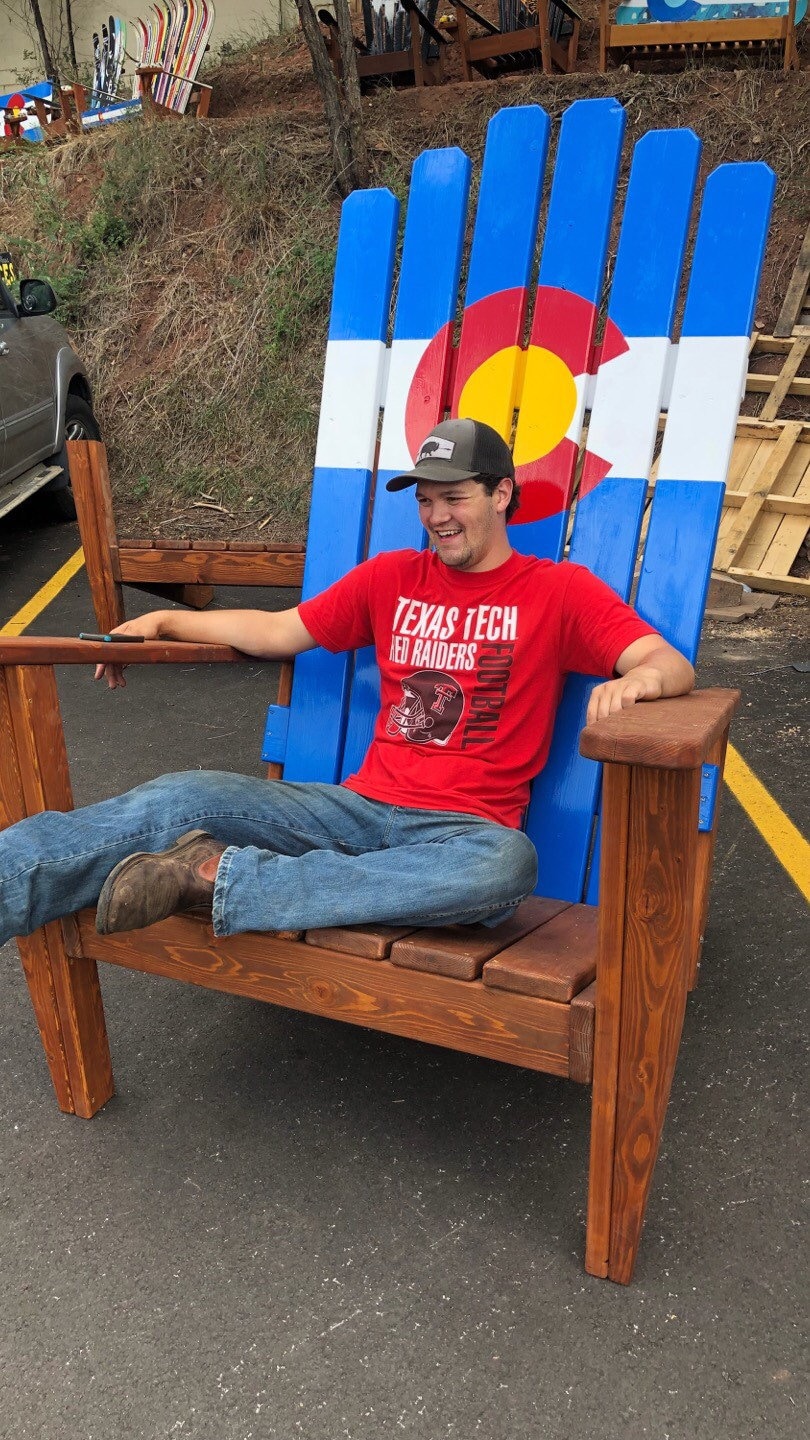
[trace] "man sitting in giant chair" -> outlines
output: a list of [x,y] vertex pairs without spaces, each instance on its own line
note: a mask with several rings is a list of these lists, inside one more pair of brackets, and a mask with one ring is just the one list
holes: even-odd
[[[413,487],[430,549],[388,551],[360,564],[322,593],[286,611],[153,612],[123,623],[116,634],[230,645],[257,658],[276,660],[321,646],[336,653],[374,644],[380,673],[381,703],[371,744],[359,771],[338,785],[264,780],[222,772],[190,772],[160,777],[120,796],[67,814],[46,812],[21,821],[0,834],[0,943],[95,902],[100,933],[140,929],[181,911],[210,916],[216,935],[374,923],[422,926],[501,922],[534,890],[537,854],[521,827],[531,780],[545,765],[564,676],[571,671],[606,677],[590,695],[588,723],[643,701],[688,693],[695,682],[691,664],[587,568],[521,555],[510,546],[507,523],[520,503],[510,449],[495,430],[470,418],[438,424],[422,444],[413,470],[388,481],[389,491]],[[106,664],[95,672],[113,688],[126,684],[119,664]]]

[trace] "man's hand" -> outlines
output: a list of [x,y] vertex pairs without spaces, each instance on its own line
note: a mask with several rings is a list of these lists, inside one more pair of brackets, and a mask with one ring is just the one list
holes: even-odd
[[[127,634],[141,636],[147,639],[156,639],[160,637],[159,618],[160,612],[155,612],[124,622],[113,630],[111,634]],[[94,680],[106,678],[109,689],[125,688],[126,682],[123,672],[125,667],[118,663],[101,663],[96,666]]]
[[694,685],[694,671],[689,661],[679,652],[656,635],[650,635],[635,642],[623,652],[615,665],[620,677],[596,686],[591,694],[585,723],[590,724],[631,707],[637,702],[689,693]]

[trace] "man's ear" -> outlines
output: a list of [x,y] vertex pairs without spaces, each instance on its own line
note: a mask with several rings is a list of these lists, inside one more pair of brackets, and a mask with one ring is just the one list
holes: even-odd
[[503,513],[507,508],[511,499],[514,486],[512,479],[508,477],[504,477],[499,482],[494,492],[494,496],[496,501],[496,509],[498,513]]

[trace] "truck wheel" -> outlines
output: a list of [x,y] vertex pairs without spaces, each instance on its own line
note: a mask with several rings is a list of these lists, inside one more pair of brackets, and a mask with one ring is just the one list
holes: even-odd
[[[79,395],[69,394],[67,398],[65,420],[65,440],[87,439],[100,440],[101,436],[99,425],[89,404]],[[76,521],[76,511],[72,488],[70,483],[66,449],[63,447],[56,460],[62,465],[67,483],[60,477],[54,488],[49,490],[51,509],[58,518],[68,521]]]

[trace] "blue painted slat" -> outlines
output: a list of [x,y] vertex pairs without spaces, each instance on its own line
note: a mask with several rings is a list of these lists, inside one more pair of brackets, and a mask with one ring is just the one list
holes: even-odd
[[[684,314],[683,336],[747,336],[750,331],[759,284],[775,183],[773,172],[761,163],[721,165],[706,181]],[[721,480],[681,480],[676,476],[657,481],[637,597],[637,609],[692,660],[696,657],[724,490]]]
[[[627,336],[667,336],[671,333],[695,187],[700,145],[689,130],[649,133],[635,146],[621,228],[608,313],[610,320]],[[539,852],[539,893],[578,900],[583,893],[600,784],[600,767],[578,755],[578,740],[594,680],[583,676],[568,677],[549,760],[534,788],[526,827]],[[578,501],[570,553],[571,560],[586,565],[626,600],[630,594],[648,477],[610,475]],[[668,217],[666,227],[661,227],[661,215]]]
[[572,291],[597,304],[601,294],[605,258],[626,118],[624,110],[614,98],[578,100],[566,110],[562,118],[538,283]]
[[548,150],[550,123],[547,115],[537,104],[501,110],[489,121],[464,307],[505,290],[527,286],[530,280],[536,243],[542,183]]
[[697,653],[725,487],[721,482],[659,480],[656,485],[636,602],[639,613],[659,629],[666,639],[694,662]]
[[[399,204],[388,191],[355,192],[343,203],[328,340],[386,341]],[[333,656],[320,649],[299,656],[295,668],[290,708],[290,722],[284,772],[287,779],[337,781],[345,722],[351,656]],[[362,559],[371,474],[371,455],[368,468],[349,470],[315,467],[303,583],[304,599],[326,588]]]
[[[419,340],[427,344],[455,315],[470,181],[470,161],[456,148],[422,154],[414,163],[408,204],[393,342]],[[384,485],[397,471],[389,468],[378,471],[368,553],[370,557],[389,549],[424,547],[424,535],[412,491],[389,493]],[[372,737],[375,718],[379,707],[379,676],[373,649],[368,647],[356,653],[349,714],[341,772],[344,777],[358,770]],[[441,417],[442,396],[436,395],[436,421]],[[412,462],[404,450],[400,464],[404,469]]]
[[750,335],[776,181],[773,171],[761,162],[723,164],[709,176],[705,187],[682,330],[682,335]]
[[[622,107],[613,99],[579,100],[566,110],[561,123],[537,284],[572,292],[598,307],[600,298],[626,118]],[[552,455],[539,466],[543,481],[559,490],[559,507],[555,514],[514,522],[509,533],[512,543],[519,552],[558,560],[562,554],[575,464],[574,453],[555,460]],[[554,350],[557,336],[550,332],[543,305],[536,304],[530,344]],[[572,375],[585,373],[590,355],[590,340],[586,340],[576,358],[571,357]],[[524,422],[519,414],[515,444],[516,455],[521,454]],[[532,480],[529,474],[526,500]]]

